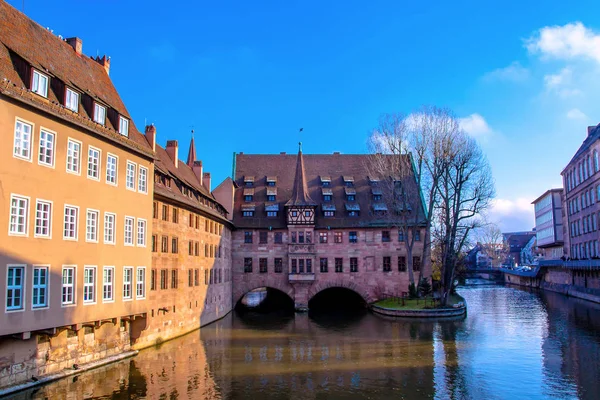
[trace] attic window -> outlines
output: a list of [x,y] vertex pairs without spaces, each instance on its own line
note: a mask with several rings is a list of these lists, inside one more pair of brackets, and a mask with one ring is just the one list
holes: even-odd
[[323,187],[329,187],[331,183],[331,177],[329,176],[321,176],[320,179],[321,179],[321,183]]
[[272,202],[276,201],[277,191],[277,189],[275,188],[269,188],[268,186],[267,191],[267,200],[271,202]]
[[244,189],[243,193],[245,202],[253,202],[254,190],[253,188],[247,188],[249,189]]
[[277,178],[278,177],[272,176],[268,176],[266,180],[267,184],[267,186],[273,187],[276,186]]
[[128,137],[129,124],[129,120],[125,118],[122,116],[120,116],[119,119],[119,133],[124,136],[127,137]]
[[48,84],[48,76],[45,75],[34,69],[33,71],[31,88],[32,92],[47,98]]
[[249,187],[253,186],[254,181],[254,177],[252,176],[245,176],[244,178],[244,182],[245,186]]
[[106,113],[106,108],[103,106],[95,102],[94,105],[94,115],[93,120],[98,123],[104,125],[105,125]]
[[75,112],[78,112],[79,102],[79,93],[78,93],[74,91],[69,88],[66,88],[65,99],[65,107]]
[[380,179],[375,177],[369,177],[369,182],[371,186],[378,186]]
[[344,182],[347,187],[351,187],[354,186],[354,180],[353,176],[343,176],[343,178]]

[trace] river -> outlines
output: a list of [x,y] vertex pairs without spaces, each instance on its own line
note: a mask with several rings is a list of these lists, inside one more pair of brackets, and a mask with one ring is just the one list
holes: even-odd
[[553,293],[528,291],[504,286],[472,286],[458,290],[468,303],[468,315],[464,320],[440,322],[389,321],[367,312],[342,315],[260,315],[232,313],[222,320],[198,331],[139,353],[136,357],[46,385],[35,390],[17,394],[16,399],[323,399],[541,399],[545,398],[576,399],[600,399],[600,306]]

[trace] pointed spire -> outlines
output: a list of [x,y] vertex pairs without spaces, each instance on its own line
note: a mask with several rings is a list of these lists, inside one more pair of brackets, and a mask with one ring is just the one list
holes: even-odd
[[308,192],[307,184],[305,175],[303,158],[302,151],[302,144],[303,143],[299,142],[299,149],[297,158],[296,171],[292,195],[290,199],[286,204],[286,206],[315,206],[317,205],[311,198]]
[[191,130],[192,136],[188,153],[187,164],[189,167],[193,167],[194,163],[196,160],[196,153],[194,139],[194,132],[195,131]]

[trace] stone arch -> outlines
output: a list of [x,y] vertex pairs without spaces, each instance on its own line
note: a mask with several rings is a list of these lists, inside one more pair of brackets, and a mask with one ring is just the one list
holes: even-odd
[[358,284],[344,280],[339,281],[330,281],[320,282],[315,285],[309,290],[308,297],[309,303],[316,295],[324,290],[331,288],[342,288],[347,289],[353,291],[362,297],[364,301],[368,304],[372,303],[375,300],[371,294]]
[[293,303],[295,300],[293,288],[288,285],[284,285],[278,282],[268,281],[270,282],[246,282],[238,287],[235,288],[233,294],[233,307],[237,306],[238,302],[242,299],[244,295],[253,290],[262,287],[279,290],[289,296]]

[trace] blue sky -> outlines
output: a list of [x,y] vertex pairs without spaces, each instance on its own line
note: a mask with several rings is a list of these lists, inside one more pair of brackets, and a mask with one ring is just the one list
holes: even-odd
[[[261,153],[296,152],[299,138],[306,153],[359,153],[367,151],[366,140],[382,112],[409,112],[424,104],[450,107],[463,121],[465,129],[478,138],[490,160],[496,182],[497,198],[491,217],[505,230],[526,230],[534,226],[531,202],[548,188],[562,186],[560,172],[586,136],[586,127],[600,122],[594,95],[600,88],[600,41],[599,2],[588,1],[501,2],[494,5],[483,2],[429,2],[385,1],[369,2],[269,1],[239,2],[89,1],[65,2],[25,0],[25,13],[35,21],[65,37],[77,36],[83,39],[83,52],[89,55],[111,55],[111,76],[138,128],[143,131],[145,121],[156,125],[161,146],[169,139],[178,139],[185,160],[192,126],[196,133],[198,156],[213,175],[213,187],[231,173],[232,152]],[[22,10],[22,0],[9,0],[12,5]]]

